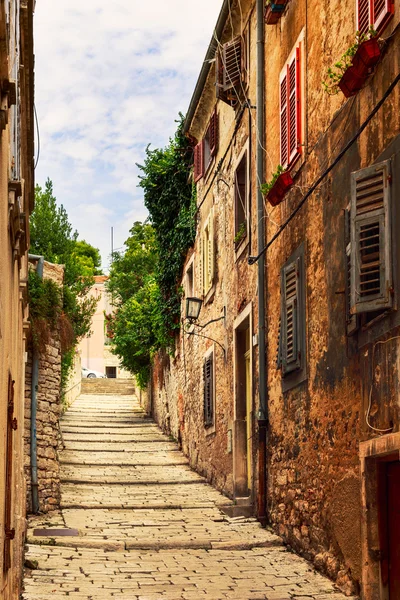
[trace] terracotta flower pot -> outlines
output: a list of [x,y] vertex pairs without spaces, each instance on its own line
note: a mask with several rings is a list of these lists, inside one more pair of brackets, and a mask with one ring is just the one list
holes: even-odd
[[278,205],[283,199],[288,190],[293,186],[293,180],[291,176],[290,172],[287,171],[280,174],[273,186],[268,192],[266,197],[272,206]]
[[264,15],[266,24],[276,24],[279,20],[286,6],[286,2],[276,2],[274,3],[270,3],[266,5]]
[[350,66],[345,72],[343,76],[338,85],[340,89],[346,98],[350,97],[356,94],[360,91],[364,84],[367,76],[360,76],[357,72],[353,66]]
[[360,77],[367,77],[374,66],[376,65],[380,58],[381,54],[379,44],[376,38],[372,38],[361,43],[357,51],[352,60],[353,68]]

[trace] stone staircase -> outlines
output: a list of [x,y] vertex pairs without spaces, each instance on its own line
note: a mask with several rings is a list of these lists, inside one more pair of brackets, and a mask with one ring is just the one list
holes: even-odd
[[81,394],[91,394],[124,395],[133,395],[135,392],[135,383],[133,379],[124,379],[82,378]]

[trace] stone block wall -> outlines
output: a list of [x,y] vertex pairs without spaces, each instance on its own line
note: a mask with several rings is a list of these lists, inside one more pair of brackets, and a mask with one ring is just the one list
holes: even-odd
[[[59,420],[62,413],[62,405],[60,396],[61,376],[61,345],[57,330],[51,334],[48,344],[39,353],[39,375],[37,395],[37,417],[36,421],[37,433],[37,458],[38,474],[39,508],[40,512],[47,512],[58,508],[60,504],[60,471],[58,451],[62,443],[59,425]],[[25,395],[25,472],[27,495],[27,511],[32,512],[31,459],[31,452],[30,448],[31,436],[32,368],[32,349],[30,349],[26,366]],[[44,263],[44,277],[50,278],[59,284],[63,281],[63,266]]]

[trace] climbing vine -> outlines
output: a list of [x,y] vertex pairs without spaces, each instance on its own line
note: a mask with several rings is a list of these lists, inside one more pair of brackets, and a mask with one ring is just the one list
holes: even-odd
[[180,309],[182,293],[180,285],[183,267],[188,248],[193,244],[195,233],[195,214],[196,204],[195,189],[190,181],[193,153],[189,142],[183,134],[183,117],[180,116],[177,132],[166,148],[153,150],[147,147],[144,165],[138,165],[141,170],[140,185],[144,191],[144,201],[149,213],[149,222],[143,223],[136,222],[131,229],[124,253],[115,253],[108,285],[116,309],[108,324],[112,335],[113,352],[120,358],[122,366],[134,374],[140,387],[144,388],[149,380],[151,363],[156,352],[161,349],[171,349],[174,344],[174,337],[180,326]]
[[159,309],[165,334],[172,339],[180,326],[180,306],[182,293],[180,283],[184,261],[189,247],[193,244],[195,235],[195,223],[194,218],[196,206],[195,192],[189,177],[193,161],[193,151],[190,143],[183,133],[183,115],[179,116],[177,132],[166,148],[153,150],[147,147],[144,165],[138,165],[141,170],[140,185],[144,191],[144,201],[150,215],[150,221],[154,228],[158,251],[158,264],[155,278],[160,290],[160,302]]

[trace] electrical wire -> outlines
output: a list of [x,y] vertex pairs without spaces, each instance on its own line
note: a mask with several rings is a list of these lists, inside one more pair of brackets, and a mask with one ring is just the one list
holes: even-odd
[[35,120],[37,132],[37,134],[38,150],[36,160],[34,166],[34,170],[35,170],[38,164],[39,159],[40,155],[40,134],[39,125],[36,108],[36,107],[35,103],[33,106],[34,110]]
[[[392,431],[393,427],[388,428],[386,429],[382,429],[376,428],[370,424],[370,416],[372,405],[372,398],[373,382],[371,381],[369,396],[369,403],[368,408],[366,412],[366,423],[368,427],[374,431],[381,433],[386,433]],[[372,354],[372,362],[371,360],[372,368],[372,372],[373,374],[374,365],[375,349],[377,345],[383,345],[393,340],[400,339],[400,336],[394,336],[384,340],[380,340],[376,341],[373,347]]]
[[264,248],[260,251],[258,255],[253,257],[249,257],[248,262],[251,265],[256,263],[260,258],[280,235],[296,215],[307,200],[317,187],[341,160],[361,134],[392,92],[400,80],[400,73],[399,73],[386,91],[384,95],[355,134],[346,145],[331,164],[318,178],[305,195],[291,214],[281,226]]

